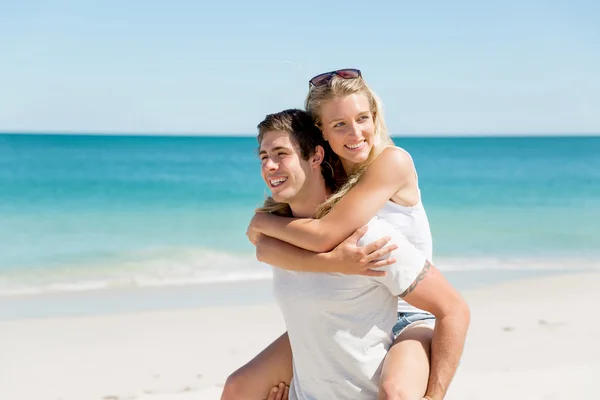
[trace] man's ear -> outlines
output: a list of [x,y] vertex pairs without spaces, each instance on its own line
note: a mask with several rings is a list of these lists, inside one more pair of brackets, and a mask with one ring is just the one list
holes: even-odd
[[324,154],[325,152],[323,147],[319,145],[315,148],[315,152],[311,158],[313,165],[314,166],[320,166],[324,159]]

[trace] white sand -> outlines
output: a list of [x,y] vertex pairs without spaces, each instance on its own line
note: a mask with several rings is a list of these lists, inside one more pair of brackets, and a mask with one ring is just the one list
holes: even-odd
[[[124,315],[6,321],[0,323],[0,400],[114,400],[119,399],[162,400],[219,400],[222,385],[228,374],[249,359],[285,329],[276,305],[227,307],[182,311],[154,312]],[[472,323],[462,364],[447,397],[451,400],[492,399],[553,399],[600,398],[595,380],[600,374],[600,322],[593,306],[600,303],[600,274],[578,274],[514,282],[464,293],[472,309]]]

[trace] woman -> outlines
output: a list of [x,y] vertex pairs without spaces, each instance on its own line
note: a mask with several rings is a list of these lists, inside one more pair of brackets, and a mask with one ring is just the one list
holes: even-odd
[[[298,262],[286,264],[301,264],[310,258],[310,252],[328,252],[376,215],[393,225],[431,261],[431,237],[426,215],[421,202],[416,173],[410,155],[402,149],[396,148],[387,133],[379,100],[366,84],[358,70],[347,69],[318,75],[310,81],[311,86],[306,102],[306,109],[313,117],[332,150],[340,157],[330,162],[337,174],[344,173],[349,177],[345,185],[321,206],[318,219],[298,219],[278,217],[271,214],[257,213],[247,232],[252,241],[259,233],[281,240],[278,244],[269,243],[284,248],[290,244],[306,250],[305,257],[297,254]],[[422,398],[426,394],[436,398],[443,397],[457,364],[460,354],[449,354],[443,342],[444,328],[433,330],[434,317],[399,300],[399,323],[394,331],[395,340],[385,360],[381,377],[380,398]],[[253,361],[235,373],[230,381],[245,382],[259,363]],[[290,344],[283,335],[275,344],[281,357],[290,357],[286,347]],[[433,336],[434,342],[430,369],[429,351]],[[468,310],[463,303],[465,320],[468,321]],[[271,260],[271,264],[288,268],[275,260]]]

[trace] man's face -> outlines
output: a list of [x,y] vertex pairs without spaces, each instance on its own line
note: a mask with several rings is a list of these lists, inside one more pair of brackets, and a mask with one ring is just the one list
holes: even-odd
[[269,188],[275,201],[288,204],[294,200],[303,190],[305,183],[311,172],[310,162],[303,159],[297,146],[292,140],[287,132],[283,131],[269,131],[263,135],[262,143],[260,144],[259,155],[261,162],[261,174],[265,182]]

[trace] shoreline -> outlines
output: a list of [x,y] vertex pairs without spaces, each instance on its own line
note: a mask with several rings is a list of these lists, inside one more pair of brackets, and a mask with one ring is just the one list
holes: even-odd
[[[215,306],[185,310],[148,311],[114,315],[42,318],[0,321],[0,394],[10,400],[192,400],[217,400],[226,377],[284,331],[283,321],[276,304]],[[472,310],[472,320],[462,363],[445,399],[527,399],[532,400],[585,398],[595,391],[594,377],[600,374],[600,345],[596,340],[600,332],[600,322],[589,318],[591,305],[600,302],[600,272],[532,277],[462,291]]]
[[[141,312],[186,310],[219,306],[233,306],[271,304],[275,302],[272,293],[272,278],[248,280],[185,284],[181,285],[138,287],[118,287],[78,291],[53,292],[28,295],[0,296],[0,321],[43,318],[72,317],[130,314]],[[595,272],[595,268],[583,269],[574,269],[535,269],[519,270],[505,269],[449,271],[442,271],[452,285],[460,291],[470,290],[530,278]]]

